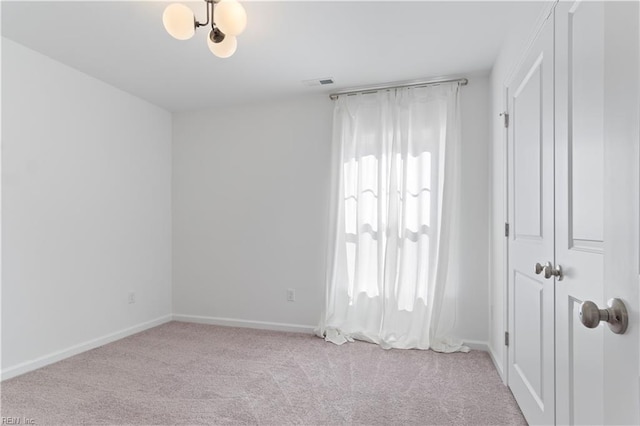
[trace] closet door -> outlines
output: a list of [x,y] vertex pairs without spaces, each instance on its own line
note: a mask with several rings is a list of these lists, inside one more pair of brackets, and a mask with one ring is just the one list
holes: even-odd
[[509,326],[510,334],[508,383],[529,424],[554,424],[554,276],[544,275],[549,268],[543,268],[547,262],[554,263],[554,44],[553,16],[550,16],[508,88],[509,116],[510,120],[508,142],[509,221],[510,225],[508,286],[509,298]]
[[605,71],[604,2],[559,3],[556,10],[556,230],[556,261],[564,270],[564,279],[558,282],[556,290],[556,325],[557,423],[562,424],[604,424],[604,333],[608,332],[603,325],[591,330],[581,323],[579,313],[582,302],[589,300],[601,307],[607,306],[603,291],[604,239],[604,75]]
[[[556,363],[557,424],[638,424],[638,301],[637,275],[638,265],[638,49],[638,4],[630,2],[559,2],[556,11],[556,262],[564,268],[564,279],[556,285]],[[579,315],[581,303],[588,300],[605,309],[609,298],[621,298],[630,313],[631,324],[624,334],[615,334],[603,321],[594,329],[585,328]]]

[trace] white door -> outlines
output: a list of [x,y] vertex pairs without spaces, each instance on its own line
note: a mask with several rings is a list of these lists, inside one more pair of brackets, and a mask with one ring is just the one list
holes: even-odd
[[509,220],[510,226],[508,283],[509,303],[509,326],[510,334],[508,383],[528,422],[532,424],[550,424],[554,422],[554,279],[535,273],[535,265],[554,261],[554,103],[554,74],[553,17],[550,16],[508,88],[509,114],[510,119],[508,144]]
[[556,9],[556,196],[556,262],[563,268],[564,279],[556,285],[556,327],[557,423],[562,424],[604,424],[604,336],[607,331],[603,325],[591,330],[582,325],[579,315],[581,302],[589,300],[605,308],[603,277],[604,255],[604,76],[605,69],[604,2],[560,3]]
[[[638,31],[639,13],[637,2],[585,2],[559,2],[554,13],[555,24],[548,21],[529,55],[522,68],[508,89],[513,127],[510,131],[510,220],[514,229],[510,241],[510,329],[513,335],[509,356],[509,384],[528,421],[537,424],[640,424],[640,393],[638,380],[639,334],[638,320],[639,214],[640,35]],[[603,309],[612,297],[621,298],[629,311],[630,325],[625,334],[614,334],[604,322],[592,330],[581,324],[579,313],[581,303],[589,299]],[[546,36],[553,39],[551,49],[555,48],[552,83],[556,87],[550,107],[544,103],[545,87],[539,89],[540,107],[523,108],[522,90],[537,62],[544,64]],[[517,222],[532,221],[532,213],[522,213],[522,190],[530,197],[524,207],[541,211],[541,237],[537,239],[539,251],[535,251],[531,235],[518,233]],[[551,271],[563,270],[563,280],[553,276],[546,280],[532,271],[532,263],[549,261]],[[532,385],[531,375],[555,383],[554,404],[544,397],[544,387]],[[538,123],[542,133],[540,140],[530,135],[522,123]],[[549,356],[549,343],[543,336],[554,333],[548,322],[555,323],[555,352]],[[549,234],[544,224],[549,214],[556,227]],[[541,187],[540,206],[535,204],[534,188]],[[547,145],[545,129],[555,127],[554,134]],[[525,158],[519,158],[518,150],[534,164],[524,164]],[[555,107],[551,119],[543,113]],[[527,287],[526,301],[518,300]],[[547,248],[548,239],[555,240],[554,247]],[[555,156],[544,152],[555,146]],[[527,356],[522,353],[530,350],[535,354]],[[522,358],[529,362],[523,370]],[[548,190],[547,179],[553,179]]]
[[[556,262],[564,268],[565,279],[556,283],[556,367],[557,423],[562,424],[639,424],[638,353],[638,162],[639,42],[638,23],[638,2],[560,2],[556,10]],[[582,326],[579,315],[580,304],[587,299],[606,309],[608,299],[622,299],[631,315],[631,324],[624,334],[614,334],[604,322],[593,330]]]

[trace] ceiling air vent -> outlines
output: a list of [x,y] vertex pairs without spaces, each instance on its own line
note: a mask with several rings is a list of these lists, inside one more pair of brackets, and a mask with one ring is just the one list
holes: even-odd
[[324,78],[320,78],[309,80],[303,80],[302,83],[307,86],[318,86],[329,85],[334,83],[334,81],[332,77],[326,77]]

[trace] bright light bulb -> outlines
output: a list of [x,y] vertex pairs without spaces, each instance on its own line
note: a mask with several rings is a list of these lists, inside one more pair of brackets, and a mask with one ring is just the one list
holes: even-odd
[[215,5],[214,14],[214,20],[216,25],[221,31],[227,35],[236,36],[241,34],[245,30],[247,23],[247,16],[244,8],[237,0],[222,0],[217,4]]
[[163,14],[163,24],[168,33],[173,37],[179,40],[186,40],[191,38],[195,34],[194,14],[186,5],[175,3],[166,7],[166,8]]
[[211,41],[210,37],[207,37],[207,42],[208,46],[212,53],[218,57],[223,58],[227,58],[233,55],[237,48],[237,41],[236,37],[230,35],[226,35],[223,41],[216,43]]

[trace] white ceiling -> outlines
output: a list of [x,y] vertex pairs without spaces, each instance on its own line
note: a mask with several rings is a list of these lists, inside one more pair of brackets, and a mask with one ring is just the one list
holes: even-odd
[[[190,41],[178,41],[168,35],[162,26],[162,12],[168,3],[152,1],[62,2],[2,1],[2,35],[86,73],[171,111],[189,110],[287,97],[316,92],[327,93],[347,87],[440,76],[458,76],[488,73],[510,26],[533,25],[541,8],[541,2],[505,1],[501,2],[369,1],[346,2],[342,1],[243,1],[248,17],[248,28],[238,39],[238,51],[230,59],[221,59],[212,55],[206,45],[207,31],[202,27]],[[336,80],[333,86],[307,87],[300,81],[331,76]],[[198,19],[204,21],[206,16],[204,1],[188,2]]]

